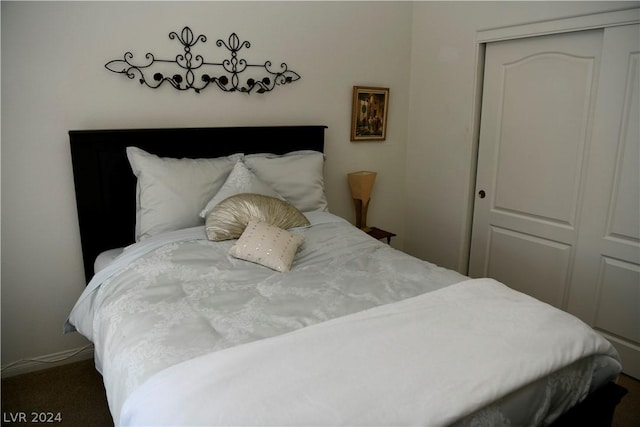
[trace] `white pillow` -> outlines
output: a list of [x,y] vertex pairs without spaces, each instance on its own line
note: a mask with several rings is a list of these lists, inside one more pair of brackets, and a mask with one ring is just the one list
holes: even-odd
[[324,155],[319,152],[307,150],[289,153],[281,156],[269,154],[247,155],[244,162],[255,175],[269,185],[278,193],[302,212],[319,211],[328,211],[328,206],[324,188],[323,170],[324,162]]
[[210,159],[188,159],[162,158],[135,147],[127,147],[126,152],[134,174],[137,178],[136,201],[136,223],[135,236],[136,242],[164,232],[198,225],[204,223],[198,214],[210,199],[221,187],[242,154]]
[[225,182],[213,198],[209,201],[204,209],[200,212],[200,216],[205,219],[214,207],[227,198],[235,195],[245,193],[258,194],[278,198],[282,200],[285,199],[272,188],[257,177],[249,170],[241,159],[236,164]]
[[264,222],[252,219],[247,226],[235,245],[231,247],[229,253],[234,257],[256,263],[280,272],[289,271],[296,253],[303,240],[302,236],[274,226]]

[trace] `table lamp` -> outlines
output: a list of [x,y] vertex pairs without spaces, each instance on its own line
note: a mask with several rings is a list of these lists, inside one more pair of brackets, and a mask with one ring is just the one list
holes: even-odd
[[356,217],[356,226],[364,231],[368,231],[371,229],[366,224],[368,207],[369,207],[370,198],[377,173],[369,171],[359,171],[348,174],[348,180],[355,207]]

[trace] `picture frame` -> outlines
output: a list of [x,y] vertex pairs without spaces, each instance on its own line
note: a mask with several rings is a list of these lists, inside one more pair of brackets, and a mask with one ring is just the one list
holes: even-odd
[[389,96],[389,88],[360,86],[353,86],[353,93],[352,114],[351,127],[351,142],[364,141],[384,141],[386,138]]

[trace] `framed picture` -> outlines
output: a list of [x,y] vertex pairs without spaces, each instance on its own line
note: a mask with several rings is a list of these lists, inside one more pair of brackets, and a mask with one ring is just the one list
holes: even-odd
[[386,139],[387,119],[389,96],[389,88],[385,88],[354,86],[353,91],[352,119],[351,126],[351,141],[381,141]]

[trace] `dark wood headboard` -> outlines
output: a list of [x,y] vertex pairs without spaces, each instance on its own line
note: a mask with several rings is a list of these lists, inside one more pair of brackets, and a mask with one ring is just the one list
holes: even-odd
[[126,156],[126,147],[135,146],[162,157],[185,158],[212,158],[238,153],[268,153],[281,154],[298,150],[313,150],[323,152],[325,126],[272,126],[266,127],[173,128],[157,129],[77,130],[69,131],[75,189],[84,267],[87,281],[93,276],[93,264],[97,256],[105,250],[126,246],[134,242],[135,222],[135,193],[136,181]]

